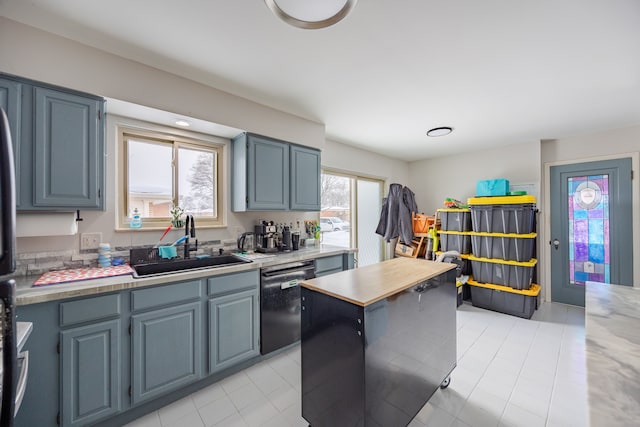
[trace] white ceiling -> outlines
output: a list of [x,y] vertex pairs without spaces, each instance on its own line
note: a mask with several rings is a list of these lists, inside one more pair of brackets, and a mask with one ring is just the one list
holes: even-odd
[[[327,138],[405,160],[415,160],[485,147],[515,144],[640,124],[640,0],[360,0],[351,14],[335,26],[321,30],[304,30],[288,26],[273,16],[262,0],[195,0],[173,1],[109,0],[0,0],[0,15],[172,72],[272,107],[326,124]],[[453,126],[454,134],[438,138],[426,138],[425,131],[436,126]]]

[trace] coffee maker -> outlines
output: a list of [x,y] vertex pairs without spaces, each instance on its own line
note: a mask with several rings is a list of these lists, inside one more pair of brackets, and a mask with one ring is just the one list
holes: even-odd
[[272,221],[262,221],[260,225],[255,225],[254,230],[255,236],[256,252],[265,253],[277,252],[279,250],[277,246],[277,231],[275,223]]

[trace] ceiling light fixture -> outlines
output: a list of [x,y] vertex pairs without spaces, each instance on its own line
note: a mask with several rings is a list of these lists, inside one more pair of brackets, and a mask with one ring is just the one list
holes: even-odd
[[273,13],[285,22],[293,26],[304,29],[316,29],[325,28],[335,24],[340,21],[349,14],[356,4],[358,0],[264,0],[266,4]]
[[427,131],[427,136],[431,137],[435,137],[444,136],[450,134],[453,130],[453,128],[449,127],[437,127]]
[[184,120],[177,120],[176,119],[175,124],[183,127],[189,127],[190,125],[190,123],[188,121]]

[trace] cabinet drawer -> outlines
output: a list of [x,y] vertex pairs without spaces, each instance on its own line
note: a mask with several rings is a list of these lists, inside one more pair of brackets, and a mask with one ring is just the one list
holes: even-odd
[[343,255],[337,255],[321,258],[315,259],[315,269],[316,275],[324,273],[330,270],[336,270],[341,271],[343,268]]
[[85,322],[98,320],[121,314],[120,295],[117,294],[98,297],[67,302],[60,304],[60,326],[68,326]]
[[245,289],[257,289],[259,284],[259,274],[258,269],[244,272],[212,277],[208,279],[208,295],[216,295],[228,293],[232,291],[237,291]]
[[131,292],[131,303],[132,311],[136,311],[171,304],[175,304],[184,301],[201,298],[202,293],[200,280],[195,281],[183,282],[175,284],[134,291]]

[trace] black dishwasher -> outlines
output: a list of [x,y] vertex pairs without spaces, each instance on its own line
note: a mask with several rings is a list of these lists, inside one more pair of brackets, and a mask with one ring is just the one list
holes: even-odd
[[260,294],[261,322],[260,331],[261,354],[266,354],[300,340],[300,316],[301,306],[299,281],[315,278],[313,261],[304,261],[278,265],[261,269]]

